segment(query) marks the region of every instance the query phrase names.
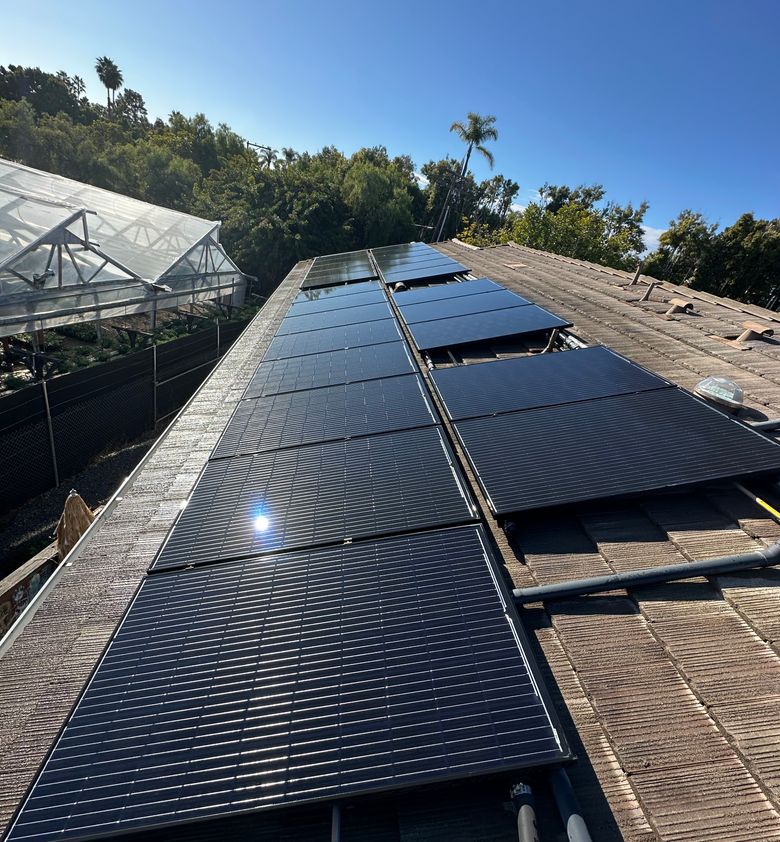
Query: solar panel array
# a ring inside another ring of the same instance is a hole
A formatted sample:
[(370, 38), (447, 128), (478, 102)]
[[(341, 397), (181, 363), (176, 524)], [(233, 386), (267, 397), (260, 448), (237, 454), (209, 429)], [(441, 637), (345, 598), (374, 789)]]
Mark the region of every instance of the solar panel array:
[[(13, 824), (9, 839), (86, 839), (356, 795), (560, 761), (568, 756), (518, 621), (465, 482), (417, 365), (379, 283), (363, 280), (373, 265), (367, 252), (317, 260), (265, 355), (133, 603)], [(418, 244), (376, 256), (385, 276), (450, 277), (465, 268)]]
[[(549, 714), (520, 648), (522, 629), (506, 608), (481, 527), (469, 526), (154, 575), (148, 577), (54, 750), (10, 835), (13, 840), (81, 839), (273, 807), (286, 806), (554, 762), (563, 756)], [(446, 599), (441, 594), (442, 577), (448, 581)]]

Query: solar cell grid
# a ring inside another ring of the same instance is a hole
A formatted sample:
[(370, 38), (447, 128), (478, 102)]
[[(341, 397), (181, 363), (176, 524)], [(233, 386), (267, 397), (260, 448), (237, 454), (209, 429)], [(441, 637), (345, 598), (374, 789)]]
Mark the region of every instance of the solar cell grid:
[(294, 316), (325, 312), (332, 310), (352, 308), (372, 304), (381, 304), (387, 300), (380, 288), (368, 291), (359, 293), (353, 295), (336, 297), (329, 297), (318, 300), (301, 301), (293, 303), (288, 311), (287, 315)]
[(405, 305), (401, 311), (405, 321), (409, 324), (427, 321), (433, 321), (454, 316), (464, 316), (474, 313), (489, 312), (510, 307), (525, 306), (531, 303), (517, 294), (506, 290), (497, 290), (472, 295), (458, 296), (451, 298), (442, 298), (432, 301)]
[(558, 328), (570, 327), (570, 323), (535, 305), (527, 305), (490, 312), (417, 323), (410, 326), (410, 331), (419, 349), (424, 350), (520, 335)]
[[(519, 643), (522, 632), (498, 590), (481, 528), (466, 527), (148, 577), (52, 754), (12, 830), (9, 839), (73, 839), (259, 809), (292, 805), (560, 761), (568, 755)], [(448, 579), (448, 599), (441, 599), (442, 571)]]
[(345, 295), (352, 295), (373, 290), (381, 290), (381, 285), (379, 281), (373, 280), (363, 282), (333, 286), (321, 286), (314, 289), (303, 290), (296, 295), (294, 302), (322, 300), (329, 298), (336, 298)]
[(378, 345), (364, 346), (267, 361), (259, 365), (244, 395), (245, 398), (260, 397), (284, 392), (288, 392), (417, 372), (405, 342), (388, 342)]
[(780, 446), (675, 387), (459, 421), (454, 425), (495, 513), (500, 514), (671, 488), (719, 479), (780, 471)]
[(393, 297), (396, 303), (402, 309), (408, 305), (430, 301), (505, 289), (501, 285), (487, 278), (451, 283), (441, 282), (429, 287), (421, 287), (394, 293)]
[(605, 347), (591, 347), (582, 349), (433, 370), (431, 376), (451, 418), (458, 419), (559, 404), (661, 388), (673, 388), (668, 382), (645, 370)]
[(288, 315), (282, 320), (276, 335), (279, 336), (337, 326), (390, 318), (394, 314), (385, 300), (385, 302), (300, 315)]
[(265, 398), (242, 400), (239, 404), (214, 452), (214, 458), (269, 450), (336, 439), (341, 439), (436, 424), (436, 420), (428, 401), (422, 381), (415, 374), (277, 395)]
[(216, 460), (209, 462), (152, 568), (161, 569), (310, 546), (463, 522), (474, 519), (474, 509), (448, 448), (438, 428), (431, 427)]
[(333, 327), (275, 337), (270, 344), (264, 356), (264, 361), (326, 352), (356, 347), (400, 341), (402, 337), (395, 318)]

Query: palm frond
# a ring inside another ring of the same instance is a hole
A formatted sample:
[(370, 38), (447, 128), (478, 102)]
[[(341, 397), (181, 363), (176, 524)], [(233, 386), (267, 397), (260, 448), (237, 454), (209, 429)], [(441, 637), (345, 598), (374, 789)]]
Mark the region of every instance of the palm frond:
[(481, 153), (488, 162), (491, 169), (493, 168), (494, 164), (494, 157), (492, 153), (488, 149), (481, 145), (477, 145), (475, 148)]

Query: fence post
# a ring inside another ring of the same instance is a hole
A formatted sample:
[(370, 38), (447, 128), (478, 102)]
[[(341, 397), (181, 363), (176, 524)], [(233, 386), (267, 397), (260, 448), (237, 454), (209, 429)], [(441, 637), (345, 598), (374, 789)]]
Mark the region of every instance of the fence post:
[(157, 390), (158, 386), (157, 381), (157, 350), (156, 335), (153, 339), (152, 352), (153, 350), (153, 425), (156, 425), (158, 413), (158, 399)]
[(49, 438), (55, 483), (55, 487), (59, 487), (60, 484), (54, 435), (52, 418), (51, 414), (45, 377), (42, 377), (41, 382), (42, 389), (46, 413)]
[(220, 324), (218, 315), (215, 319), (216, 327), (216, 359), (219, 360), (220, 356)]

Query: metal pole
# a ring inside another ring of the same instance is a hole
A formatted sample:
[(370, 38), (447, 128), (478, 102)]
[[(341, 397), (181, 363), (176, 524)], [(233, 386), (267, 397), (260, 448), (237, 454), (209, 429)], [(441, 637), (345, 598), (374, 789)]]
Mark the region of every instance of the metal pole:
[(341, 836), (341, 808), (339, 803), (333, 803), (332, 808), (331, 837), (331, 842), (340, 842)]
[(215, 320), (216, 326), (216, 359), (218, 360), (220, 356), (220, 326), (219, 317), (217, 316)]
[(55, 482), (55, 487), (59, 487), (60, 482), (58, 468), (53, 426), (49, 400), (45, 377), (42, 377), (41, 382), (47, 420), (49, 439)]
[(744, 554), (724, 556), (705, 561), (677, 564), (568, 581), (557, 584), (545, 585), (513, 590), (513, 596), (520, 605), (538, 601), (552, 601), (618, 589), (624, 589), (681, 580), (698, 576), (709, 576), (780, 565), (780, 541), (765, 549)]
[(153, 351), (153, 424), (157, 424), (158, 408), (157, 385), (157, 350), (156, 337), (154, 337), (152, 349)]
[(572, 842), (592, 842), (592, 838), (581, 814), (581, 809), (567, 774), (563, 768), (557, 768), (552, 772), (550, 777), (554, 795), (560, 814), (565, 826), (568, 840)]

